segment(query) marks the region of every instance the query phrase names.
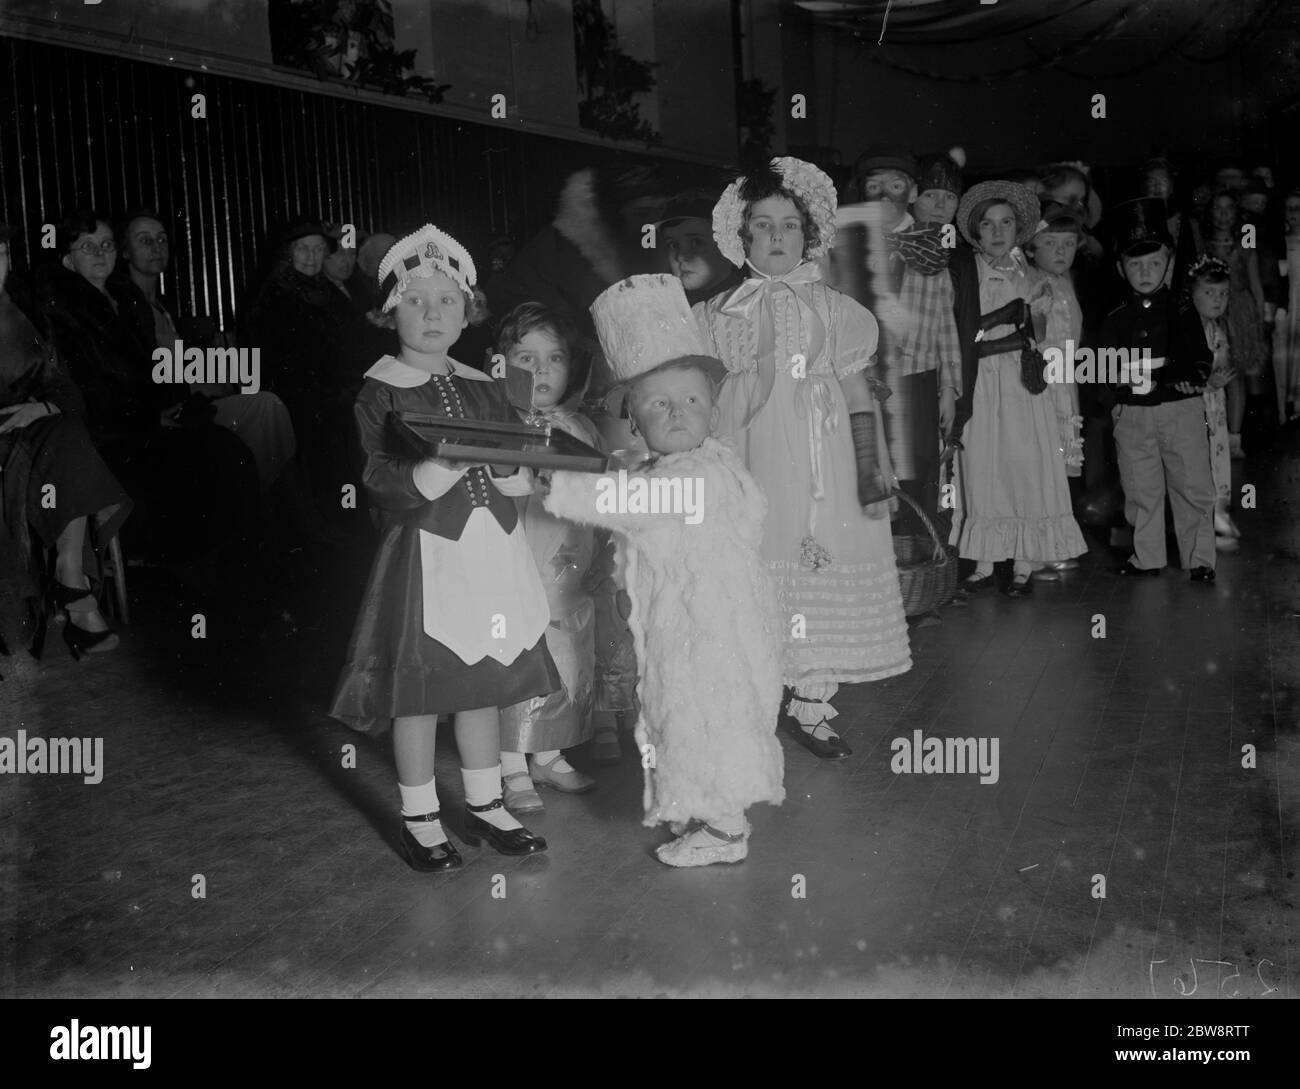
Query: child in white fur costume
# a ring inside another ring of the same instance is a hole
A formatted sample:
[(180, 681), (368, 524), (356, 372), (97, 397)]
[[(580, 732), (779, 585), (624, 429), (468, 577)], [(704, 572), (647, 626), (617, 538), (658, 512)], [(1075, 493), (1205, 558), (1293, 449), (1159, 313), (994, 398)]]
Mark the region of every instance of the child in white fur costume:
[(767, 505), (760, 489), (731, 449), (707, 436), (719, 419), (714, 383), (726, 372), (719, 361), (706, 356), (679, 282), (668, 275), (635, 276), (606, 290), (591, 307), (607, 360), (618, 379), (627, 383), (633, 423), (653, 456), (627, 475), (627, 493), (656, 478), (680, 480), (685, 500), (676, 513), (638, 513), (633, 501), (625, 512), (608, 511), (617, 477), (563, 472), (555, 474), (545, 505), (551, 513), (576, 522), (607, 526), (617, 534), (632, 608), (630, 621), (641, 671), (637, 741), (645, 758), (645, 824), (672, 823), (680, 836), (656, 851), (659, 860), (676, 867), (740, 861), (746, 856), (749, 827), (743, 811), (757, 802), (783, 802), (783, 753), (775, 735), (782, 692), (780, 642), (775, 591), (759, 553)]

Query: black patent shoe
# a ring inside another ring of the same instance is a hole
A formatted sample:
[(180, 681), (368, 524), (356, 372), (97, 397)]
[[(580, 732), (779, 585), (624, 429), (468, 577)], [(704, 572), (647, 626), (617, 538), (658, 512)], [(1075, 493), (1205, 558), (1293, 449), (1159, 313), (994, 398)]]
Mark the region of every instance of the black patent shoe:
[(465, 863), (453, 844), (449, 841), (429, 847), (420, 844), (407, 827), (407, 821), (438, 821), (441, 815), (437, 812), (414, 817), (402, 816), (400, 842), (404, 856), (411, 867), (420, 872), (440, 872), (461, 868)]
[(1198, 566), (1191, 569), (1190, 574), (1190, 581), (1195, 582), (1207, 582), (1214, 583), (1216, 575), (1215, 569), (1205, 566)]
[(852, 755), (852, 749), (837, 735), (827, 739), (814, 738), (809, 731), (805, 731), (795, 718), (789, 717), (782, 720), (781, 727), (791, 737), (821, 759), (840, 759)]
[(463, 838), (470, 846), (477, 846), (482, 839), (486, 839), (499, 853), (519, 856), (543, 852), (548, 848), (544, 838), (534, 835), (525, 828), (502, 830), (482, 819), (477, 814), (503, 808), (502, 800), (498, 798), (486, 805), (476, 807), (467, 803)]
[(1127, 561), (1116, 569), (1116, 573), (1121, 576), (1128, 577), (1156, 577), (1160, 575), (1162, 568), (1140, 568)]
[(972, 575), (960, 581), (958, 587), (968, 593), (976, 592), (996, 586), (996, 580), (993, 574), (984, 576)]
[(1033, 592), (1033, 584), (1030, 576), (1023, 579), (1014, 579), (1004, 592), (1009, 597), (1013, 599), (1021, 599), (1031, 596)]

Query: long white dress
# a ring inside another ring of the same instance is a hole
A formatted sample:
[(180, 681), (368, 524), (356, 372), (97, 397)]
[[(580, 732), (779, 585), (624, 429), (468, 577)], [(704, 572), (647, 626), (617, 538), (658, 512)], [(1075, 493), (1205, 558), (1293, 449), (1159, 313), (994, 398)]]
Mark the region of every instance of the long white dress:
[[(773, 288), (770, 295), (775, 335), (775, 380), (768, 400), (746, 428), (741, 426), (761, 380), (759, 372), (759, 322), (740, 313), (728, 293), (699, 304), (693, 308), (710, 353), (723, 360), (729, 372), (719, 397), (723, 420), (718, 435), (731, 441), (767, 496), (770, 511), (760, 550), (777, 587), (783, 620), (783, 682), (793, 687), (874, 681), (906, 672), (912, 665), (889, 518), (869, 519), (858, 501), (856, 461), (847, 404), (838, 380), (866, 369), (875, 354), (878, 336), (876, 320), (863, 306), (818, 281), (798, 285), (822, 325), (816, 336), (793, 290)], [(830, 563), (811, 568), (803, 541), (810, 536), (829, 557)]]
[[(1065, 464), (1061, 454), (1056, 398), (1048, 392), (1032, 395), (1022, 384), (1019, 350), (981, 358), (973, 398), (972, 416), (962, 435), (965, 449), (958, 462), (954, 517), (950, 540), (962, 557), (992, 563), (1010, 558), (1022, 561), (1059, 561), (1085, 554), (1088, 547), (1073, 515)], [(981, 314), (988, 314), (1016, 298), (1031, 299), (1041, 284), (1040, 274), (1028, 268), (1018, 251), (1012, 268), (996, 269), (981, 255), (977, 255)], [(988, 329), (986, 339), (996, 339), (1014, 331), (1011, 324)]]

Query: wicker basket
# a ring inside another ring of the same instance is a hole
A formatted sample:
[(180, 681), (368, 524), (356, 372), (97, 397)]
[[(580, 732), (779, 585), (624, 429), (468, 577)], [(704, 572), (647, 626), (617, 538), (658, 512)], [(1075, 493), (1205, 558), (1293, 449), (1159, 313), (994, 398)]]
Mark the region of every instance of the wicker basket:
[(956, 550), (942, 541), (931, 520), (914, 500), (902, 490), (896, 490), (894, 494), (909, 505), (929, 532), (929, 538), (897, 535), (893, 539), (904, 611), (907, 617), (913, 617), (938, 609), (952, 600), (956, 589), (958, 562)]

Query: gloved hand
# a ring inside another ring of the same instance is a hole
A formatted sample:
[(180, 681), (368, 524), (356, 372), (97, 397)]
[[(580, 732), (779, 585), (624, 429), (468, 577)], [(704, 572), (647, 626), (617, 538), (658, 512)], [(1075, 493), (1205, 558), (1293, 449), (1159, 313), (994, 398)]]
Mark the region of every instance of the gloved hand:
[(875, 413), (863, 411), (850, 414), (850, 421), (858, 474), (858, 496), (860, 504), (865, 507), (888, 499), (891, 495), (878, 462), (878, 451)]

